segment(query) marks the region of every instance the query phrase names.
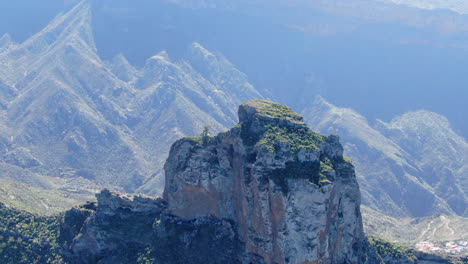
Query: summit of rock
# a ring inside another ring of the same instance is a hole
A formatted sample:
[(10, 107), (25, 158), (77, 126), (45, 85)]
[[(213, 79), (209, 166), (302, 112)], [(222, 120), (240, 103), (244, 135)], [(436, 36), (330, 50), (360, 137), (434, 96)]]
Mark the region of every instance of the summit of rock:
[(254, 100), (250, 100), (240, 105), (238, 113), (239, 115), (239, 120), (241, 124), (246, 124), (258, 120), (269, 122), (285, 123), (289, 123), (297, 125), (305, 125), (302, 115), (298, 114), (289, 107), (285, 105), (267, 100), (256, 99)]

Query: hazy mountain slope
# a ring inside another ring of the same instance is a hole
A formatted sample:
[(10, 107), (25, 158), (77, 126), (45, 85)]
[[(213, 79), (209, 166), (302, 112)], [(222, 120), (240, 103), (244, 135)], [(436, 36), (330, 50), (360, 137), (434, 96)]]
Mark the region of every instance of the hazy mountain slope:
[(123, 189), (130, 192), (138, 190), (158, 194), (163, 186), (160, 170), (171, 143), (182, 136), (199, 134), (204, 125), (211, 125), (214, 131), (220, 131), (236, 122), (235, 109), (245, 99), (262, 97), (247, 80), (246, 76), (238, 70), (220, 54), (212, 53), (196, 42), (187, 48), (187, 57), (173, 62), (165, 51), (148, 59), (147, 65), (141, 69), (134, 68), (122, 54), (110, 62), (102, 61), (97, 53), (92, 30), (92, 8), (86, 0), (71, 10), (58, 16), (45, 28), (23, 43), (11, 46), (0, 53), (0, 61), (7, 66), (0, 69), (0, 80), (2, 89), (0, 93), (0, 130), (2, 137), (0, 141), (0, 167), (5, 171), (0, 175), (3, 180), (16, 182), (19, 176), (30, 181), (18, 180), (26, 185), (16, 186), (12, 192), (18, 194), (24, 189), (31, 188), (31, 192), (26, 193), (18, 199), (28, 200), (27, 196), (34, 196), (36, 187), (56, 191), (48, 207), (68, 207), (68, 202), (58, 206), (58, 197), (65, 192), (77, 192), (86, 200), (89, 193), (104, 187)]
[[(400, 113), (408, 111), (415, 107), (429, 109), (448, 117), (455, 129), (468, 137), (468, 122), (463, 113), (468, 95), (464, 85), (467, 81), (467, 57), (468, 20), (465, 16), (445, 10), (427, 10), (375, 0), (325, 0), (315, 1), (299, 0), (291, 1), (279, 0), (227, 1), (103, 0), (91, 1), (93, 8), (93, 29), (99, 55), (106, 60), (111, 60), (116, 54), (123, 53), (133, 65), (143, 66), (147, 58), (162, 50), (167, 50), (175, 60), (185, 56), (186, 46), (197, 40), (210, 49), (222, 52), (243, 72), (249, 75), (250, 80), (258, 90), (271, 92), (276, 100), (287, 103), (299, 111), (318, 93), (340, 105), (354, 108), (367, 117), (389, 119)], [(22, 17), (27, 25), (35, 18), (40, 25), (43, 18), (27, 15), (18, 8), (0, 19), (0, 26), (7, 27), (6, 17)], [(42, 9), (53, 4), (56, 0), (40, 5), (31, 0), (22, 0), (13, 4), (5, 2), (1, 8), (4, 12), (11, 6), (27, 5)], [(15, 22), (10, 30), (17, 31)], [(367, 101), (363, 95), (373, 98)], [(12, 33), (14, 39), (21, 40)]]
[(167, 50), (174, 59), (186, 56), (186, 46), (195, 41), (201, 42), (207, 49), (220, 51), (227, 57), (243, 72), (247, 74), (252, 84), (264, 94), (270, 93), (275, 100), (285, 103), (300, 111), (312, 100), (317, 93), (328, 98), (340, 106), (352, 107), (367, 117), (391, 119), (395, 115), (417, 108), (429, 109), (448, 117), (457, 131), (462, 131), (464, 136), (468, 136), (468, 120), (462, 115), (468, 95), (466, 90), (468, 57), (466, 52), (468, 36), (468, 21), (466, 17), (452, 12), (427, 10), (371, 0), (269, 1), (264, 0), (248, 1), (187, 1), (141, 0), (136, 2), (127, 0), (93, 0), (93, 27), (99, 54), (108, 60), (122, 52), (132, 64), (142, 66), (147, 58), (162, 50)]
[(107, 67), (120, 79), (127, 82), (134, 80), (136, 77), (138, 70), (129, 63), (127, 59), (124, 55), (120, 53), (120, 54), (116, 55), (111, 61), (107, 63)]
[(438, 195), (448, 202), (451, 208), (459, 215), (467, 215), (468, 187), (468, 144), (466, 140), (453, 131), (448, 120), (444, 117), (438, 114), (427, 111), (421, 110), (404, 114), (396, 118), (389, 123), (380, 122), (378, 129), (385, 135), (404, 149), (411, 157), (418, 169), (419, 178), (431, 186)]
[(448, 9), (460, 13), (464, 14), (468, 13), (468, 4), (463, 0), (382, 0), (388, 2), (405, 5), (412, 6), (425, 9)]
[(42, 31), (18, 46), (0, 55), (0, 61), (6, 61), (10, 67), (2, 69), (1, 74), (5, 82), (18, 89), (18, 94), (8, 105), (6, 124), (11, 132), (13, 146), (27, 148), (32, 158), (38, 160), (35, 164), (52, 175), (60, 175), (64, 171), (105, 184), (111, 182), (116, 185), (131, 189), (133, 185), (143, 179), (144, 164), (135, 157), (136, 150), (119, 128), (114, 126), (119, 120), (121, 111), (118, 105), (108, 98), (114, 88), (124, 85), (105, 68), (96, 53), (90, 26), (90, 7), (84, 4), (80, 4), (68, 13), (58, 17)]
[[(304, 114), (309, 124), (322, 133), (334, 133), (340, 135), (346, 152), (354, 161), (363, 196), (363, 204), (388, 215), (421, 217), (440, 213), (466, 215), (467, 200), (463, 191), (466, 186), (466, 172), (460, 160), (464, 160), (467, 152), (466, 142), (452, 131), (447, 122), (443, 122), (441, 126), (434, 125), (441, 116), (425, 111), (409, 113), (395, 120), (392, 124), (396, 127), (405, 123), (406, 117), (414, 117), (409, 123), (413, 125), (406, 130), (402, 129), (394, 132), (399, 136), (392, 137), (372, 125), (362, 116), (350, 109), (335, 107), (320, 97)], [(430, 125), (432, 129), (424, 129), (425, 122)], [(411, 127), (420, 127), (423, 129), (411, 131)], [(457, 160), (452, 162), (446, 162), (451, 157)], [(405, 144), (404, 139), (408, 142), (415, 142), (411, 145)], [(384, 123), (380, 123), (377, 127), (382, 128)], [(453, 137), (454, 142), (448, 142)]]
[[(221, 55), (216, 55), (203, 48), (199, 43), (193, 43), (189, 51), (192, 54), (204, 55), (200, 57), (191, 56), (187, 61), (174, 62), (170, 60), (169, 56), (166, 52), (162, 52), (150, 58), (140, 73), (140, 77), (135, 82), (135, 87), (140, 90), (134, 101), (130, 105), (131, 113), (135, 115), (135, 123), (132, 127), (135, 138), (146, 152), (152, 155), (148, 158), (157, 170), (157, 174), (153, 175), (154, 181), (160, 181), (164, 178), (160, 171), (172, 142), (185, 135), (195, 135), (199, 134), (204, 125), (210, 125), (214, 131), (222, 131), (228, 126), (233, 124), (237, 121), (235, 109), (237, 104), (239, 104), (247, 98), (258, 98), (262, 97), (247, 80), (246, 76), (240, 72)], [(154, 195), (158, 193), (155, 185), (151, 183), (143, 188)], [(197, 63), (193, 68), (190, 63)]]

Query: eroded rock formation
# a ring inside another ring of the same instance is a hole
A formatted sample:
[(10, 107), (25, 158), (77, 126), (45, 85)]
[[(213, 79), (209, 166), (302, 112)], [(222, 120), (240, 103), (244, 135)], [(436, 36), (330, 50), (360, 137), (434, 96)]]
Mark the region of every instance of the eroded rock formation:
[(163, 198), (168, 202), (168, 213), (187, 219), (211, 216), (234, 221), (241, 239), (246, 244), (245, 253), (261, 256), (267, 263), (367, 263), (369, 257), (366, 251), (366, 238), (363, 231), (360, 210), (360, 194), (352, 163), (344, 161), (342, 148), (336, 136), (324, 137), (313, 132), (303, 123), (302, 117), (285, 106), (266, 101), (254, 100), (242, 104), (239, 109), (239, 125), (227, 132), (205, 140), (201, 143), (189, 137), (174, 143), (165, 167), (166, 175), (166, 186)]
[(262, 100), (254, 100), (242, 104), (239, 109), (239, 124), (230, 130), (213, 137), (208, 136), (185, 138), (174, 143), (165, 166), (166, 186), (163, 199), (153, 199), (129, 196), (121, 196), (104, 191), (99, 195), (97, 208), (89, 204), (91, 212), (84, 222), (79, 234), (70, 242), (71, 258), (80, 263), (130, 263), (143, 258), (160, 263), (374, 263), (381, 262), (370, 246), (363, 231), (360, 209), (360, 193), (352, 164), (343, 157), (343, 151), (337, 136), (324, 137), (310, 130), (304, 123), (302, 117), (284, 105)]

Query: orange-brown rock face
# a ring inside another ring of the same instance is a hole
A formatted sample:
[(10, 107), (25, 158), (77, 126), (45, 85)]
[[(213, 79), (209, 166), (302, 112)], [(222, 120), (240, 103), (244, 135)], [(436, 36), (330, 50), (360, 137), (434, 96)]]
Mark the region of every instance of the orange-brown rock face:
[(249, 263), (254, 255), (267, 263), (380, 263), (368, 254), (367, 241), (362, 228), (360, 209), (360, 195), (352, 164), (343, 159), (342, 148), (336, 136), (324, 137), (313, 132), (303, 122), (302, 117), (285, 106), (267, 101), (254, 100), (244, 103), (239, 110), (240, 124), (229, 131), (212, 138), (188, 138), (180, 140), (174, 144), (165, 166), (166, 176), (166, 186), (163, 198), (168, 202), (168, 213), (186, 219), (193, 219), (210, 216), (234, 221), (239, 235), (245, 246), (245, 262)]

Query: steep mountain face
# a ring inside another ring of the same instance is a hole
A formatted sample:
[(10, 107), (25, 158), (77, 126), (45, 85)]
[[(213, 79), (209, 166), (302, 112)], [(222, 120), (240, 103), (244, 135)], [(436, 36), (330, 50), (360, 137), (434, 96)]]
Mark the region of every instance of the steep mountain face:
[(450, 207), (457, 215), (468, 216), (468, 180), (466, 176), (468, 173), (468, 144), (465, 139), (454, 132), (446, 118), (438, 114), (426, 111), (416, 111), (404, 114), (396, 118), (389, 123), (380, 122), (378, 129), (385, 135), (404, 149), (412, 158), (412, 160), (418, 169), (418, 178), (428, 184), (435, 191), (433, 192), (447, 202)]
[[(207, 50), (197, 43), (193, 43), (189, 49), (190, 55), (187, 60), (179, 62), (172, 62), (166, 52), (159, 53), (148, 60), (139, 77), (134, 83), (139, 92), (135, 99), (129, 106), (136, 121), (132, 126), (133, 133), (139, 144), (146, 152), (152, 154), (151, 162), (157, 169), (161, 169), (172, 142), (185, 135), (196, 135), (201, 131), (203, 126), (209, 124), (214, 131), (221, 131), (230, 125), (235, 124), (237, 120), (234, 110), (239, 103), (248, 98), (259, 98), (263, 97), (248, 82), (246, 76), (233, 67), (222, 55), (216, 55)], [(160, 170), (155, 178), (159, 180), (164, 180)], [(154, 186), (143, 186), (147, 189), (154, 189)], [(164, 185), (160, 182), (159, 187)]]
[(343, 263), (373, 263), (365, 253), (366, 241), (362, 228), (359, 208), (360, 200), (359, 190), (352, 165), (343, 160), (342, 149), (337, 137), (333, 136), (326, 138), (312, 132), (305, 125), (301, 117), (284, 106), (266, 101), (257, 100), (244, 103), (239, 110), (239, 126), (214, 138), (208, 138), (204, 146), (191, 139), (180, 140), (174, 144), (165, 167), (166, 173), (166, 185), (164, 196), (168, 203), (168, 212), (185, 219), (212, 216), (233, 220), (237, 225), (237, 232), (246, 244), (246, 253), (260, 256), (268, 263)]
[[(97, 188), (107, 187), (132, 192), (136, 191), (162, 193), (162, 165), (172, 142), (181, 136), (198, 134), (203, 126), (209, 123), (216, 132), (236, 123), (235, 108), (243, 100), (262, 97), (247, 80), (246, 76), (238, 70), (223, 56), (209, 51), (196, 42), (187, 48), (187, 57), (176, 61), (171, 60), (165, 51), (150, 58), (142, 69), (134, 68), (122, 54), (109, 62), (102, 61), (98, 55), (92, 30), (92, 8), (86, 0), (68, 12), (58, 16), (44, 29), (21, 44), (14, 44), (7, 35), (0, 40), (0, 60), (5, 67), (0, 68), (0, 129), (2, 136), (0, 143), (0, 165), (6, 172), (1, 177), (6, 180), (16, 179), (25, 184), (46, 189), (82, 193), (84, 199)], [(44, 184), (36, 185), (30, 178), (38, 178)], [(42, 200), (48, 206), (58, 206), (48, 201)], [(26, 174), (34, 176), (17, 177)]]
[[(98, 195), (97, 209), (92, 205), (88, 205), (92, 212), (78, 233), (71, 232), (71, 257), (81, 263), (120, 263), (136, 258), (137, 252), (148, 252), (147, 257), (159, 263), (342, 263), (380, 263), (379, 258), (369, 245), (363, 231), (360, 209), (360, 195), (352, 164), (344, 160), (342, 154), (343, 150), (336, 136), (324, 137), (310, 130), (304, 123), (302, 117), (286, 106), (268, 101), (254, 100), (242, 104), (239, 109), (239, 124), (230, 130), (213, 137), (207, 135), (197, 138), (185, 138), (174, 143), (165, 166), (166, 178), (164, 200), (115, 195), (105, 191)], [(127, 248), (134, 249), (131, 254)]]
[(357, 174), (363, 193), (363, 204), (389, 215), (398, 216), (411, 216), (416, 217), (440, 214), (457, 214), (463, 216), (467, 215), (466, 164), (468, 153), (467, 142), (452, 130), (446, 118), (431, 112), (423, 111), (410, 112), (394, 119), (389, 123), (379, 121), (374, 125), (370, 124), (365, 118), (351, 109), (339, 108), (332, 105), (320, 97), (304, 114), (311, 126), (323, 133), (333, 133), (342, 135), (345, 151), (354, 161), (357, 168)]
[[(17, 95), (7, 104), (5, 125), (8, 129), (12, 151), (20, 147), (28, 150), (30, 157), (36, 160), (34, 168), (35, 172), (57, 176), (66, 176), (73, 175), (104, 184), (112, 181), (125, 188), (132, 188), (133, 184), (128, 177), (135, 177), (137, 182), (143, 178), (144, 164), (135, 157), (135, 146), (127, 143), (127, 136), (115, 124), (121, 112), (118, 106), (109, 99), (115, 87), (126, 86), (105, 69), (97, 55), (89, 22), (90, 8), (84, 4), (80, 4), (68, 13), (58, 17), (42, 31), (18, 46), (0, 54), (0, 60), (9, 66), (0, 70), (0, 79), (17, 91)], [(109, 173), (115, 169), (116, 173)]]

